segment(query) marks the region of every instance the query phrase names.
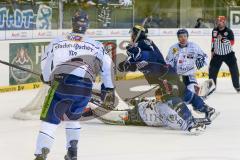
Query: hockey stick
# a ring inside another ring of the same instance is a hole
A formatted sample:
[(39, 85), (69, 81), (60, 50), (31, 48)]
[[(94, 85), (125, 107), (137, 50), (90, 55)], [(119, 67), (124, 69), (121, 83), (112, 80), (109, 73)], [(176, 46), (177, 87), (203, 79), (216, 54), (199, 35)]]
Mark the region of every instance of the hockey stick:
[[(26, 72), (31, 73), (35, 75), (40, 77), (41, 75), (41, 73), (33, 71), (29, 69), (22, 67), (19, 66), (14, 64), (9, 63), (5, 61), (0, 60), (0, 64), (1, 63), (8, 66), (21, 70)], [(101, 96), (101, 92), (100, 94), (97, 90), (93, 90), (92, 93), (97, 96)], [(47, 84), (49, 85), (49, 83), (44, 83)]]
[[(159, 6), (158, 7), (159, 3), (158, 1), (155, 5), (155, 6), (149, 15), (151, 16), (147, 16), (144, 20), (141, 25), (143, 28), (145, 26), (146, 22), (150, 23), (152, 20), (152, 14)], [(136, 37), (133, 42), (132, 46), (134, 46), (136, 43), (141, 33), (141, 30), (139, 30)]]
[(1, 62), (2, 64), (7, 65), (14, 68), (27, 72), (34, 74), (34, 75), (41, 76), (41, 74), (39, 73), (26, 68), (18, 66), (19, 65), (12, 64), (5, 61), (0, 60), (0, 64)]
[[(136, 46), (135, 45), (142, 31), (140, 29), (137, 34), (135, 39), (134, 40), (132, 44), (132, 46)], [(144, 27), (147, 21), (151, 21), (152, 17), (153, 16), (149, 16), (145, 18), (141, 25), (143, 27)]]

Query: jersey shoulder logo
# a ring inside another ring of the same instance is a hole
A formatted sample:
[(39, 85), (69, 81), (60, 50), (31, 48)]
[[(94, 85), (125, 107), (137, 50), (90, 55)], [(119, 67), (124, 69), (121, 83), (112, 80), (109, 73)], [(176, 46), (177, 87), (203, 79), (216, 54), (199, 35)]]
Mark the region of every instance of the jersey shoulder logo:
[(224, 36), (228, 36), (228, 32), (224, 32)]
[(173, 54), (175, 54), (179, 51), (178, 48), (173, 48), (172, 52), (173, 50)]

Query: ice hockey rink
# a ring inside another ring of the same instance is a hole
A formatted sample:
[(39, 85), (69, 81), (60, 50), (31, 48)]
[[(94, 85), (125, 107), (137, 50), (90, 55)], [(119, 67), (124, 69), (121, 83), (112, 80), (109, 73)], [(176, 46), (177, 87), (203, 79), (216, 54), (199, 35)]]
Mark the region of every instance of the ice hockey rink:
[[(209, 126), (204, 134), (197, 136), (189, 135), (182, 131), (178, 131), (161, 128), (133, 126), (126, 126), (108, 125), (96, 120), (82, 122), (82, 126), (78, 160), (85, 160), (168, 160), (240, 160), (240, 103), (240, 94), (236, 93), (232, 86), (231, 79), (218, 79), (217, 91), (206, 101), (210, 106), (214, 107), (221, 112), (220, 116)], [(13, 119), (12, 117), (13, 113), (30, 102), (38, 90), (31, 90), (27, 91), (4, 93), (0, 94), (1, 107), (0, 118), (0, 160), (34, 160), (33, 154), (35, 149), (35, 142), (40, 124), (40, 120), (29, 120), (25, 121)], [(56, 139), (52, 149), (49, 155), (49, 160), (62, 160), (65, 153), (65, 130), (61, 124), (56, 133)]]

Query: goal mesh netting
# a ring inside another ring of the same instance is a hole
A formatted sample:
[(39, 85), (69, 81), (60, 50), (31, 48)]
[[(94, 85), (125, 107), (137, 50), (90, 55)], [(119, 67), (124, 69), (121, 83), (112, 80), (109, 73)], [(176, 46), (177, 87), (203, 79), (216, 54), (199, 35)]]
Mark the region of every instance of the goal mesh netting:
[(13, 118), (15, 119), (26, 120), (30, 120), (39, 119), (40, 111), (41, 113), (41, 108), (43, 104), (45, 97), (47, 94), (49, 87), (48, 85), (43, 85), (40, 89), (39, 91), (33, 99), (24, 107), (19, 109), (18, 111), (13, 114)]
[[(48, 85), (43, 85), (40, 89), (36, 95), (25, 107), (21, 108), (16, 112), (13, 114), (13, 118), (15, 119), (22, 120), (38, 120), (40, 115), (42, 105), (43, 105), (45, 97), (46, 97), (49, 87)], [(115, 94), (117, 101), (117, 105), (116, 109), (119, 110), (124, 110), (129, 109), (129, 108), (128, 104), (121, 99), (117, 93), (116, 91)], [(94, 83), (93, 89), (99, 90), (101, 85), (99, 84), (101, 83)]]

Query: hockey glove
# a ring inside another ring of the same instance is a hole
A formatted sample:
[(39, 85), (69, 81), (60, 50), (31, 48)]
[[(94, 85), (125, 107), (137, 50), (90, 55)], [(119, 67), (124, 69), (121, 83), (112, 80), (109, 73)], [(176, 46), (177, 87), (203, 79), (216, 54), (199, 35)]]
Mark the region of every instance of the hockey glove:
[(136, 59), (140, 58), (141, 49), (138, 47), (131, 46), (133, 47), (126, 46), (128, 47), (126, 47), (127, 51), (127, 55), (131, 57), (135, 60), (138, 60)]
[(204, 66), (205, 62), (205, 57), (202, 55), (198, 55), (195, 62), (197, 69), (200, 69)]
[(118, 70), (121, 72), (127, 72), (128, 71), (130, 66), (130, 62), (126, 61), (122, 61), (124, 62), (120, 62), (118, 66)]
[(115, 99), (114, 88), (105, 88), (104, 84), (102, 84), (101, 87), (101, 99), (103, 103), (102, 106), (103, 107), (107, 109), (109, 109), (113, 110), (115, 108), (114, 105)]

